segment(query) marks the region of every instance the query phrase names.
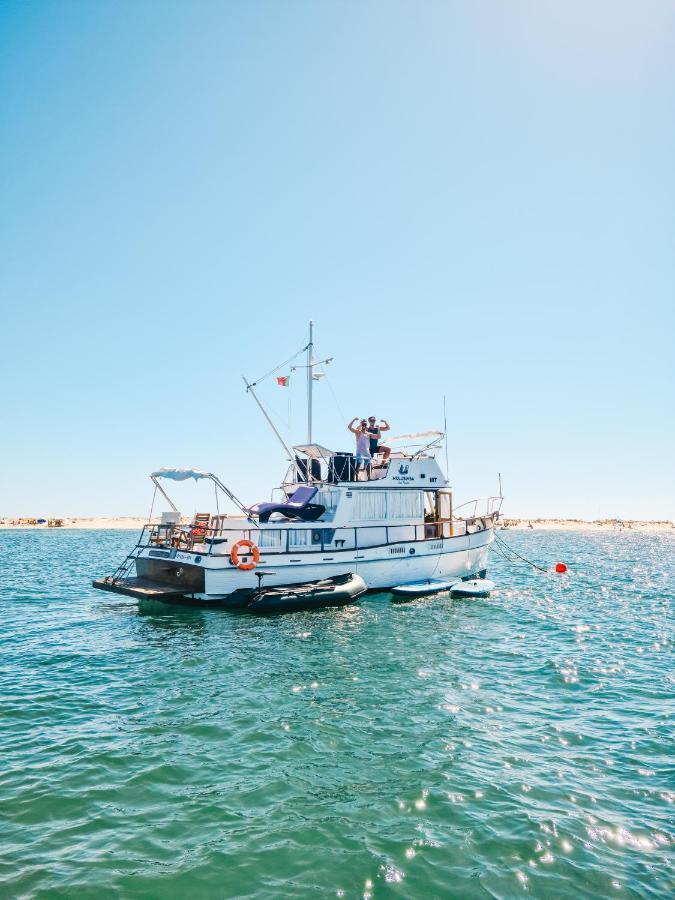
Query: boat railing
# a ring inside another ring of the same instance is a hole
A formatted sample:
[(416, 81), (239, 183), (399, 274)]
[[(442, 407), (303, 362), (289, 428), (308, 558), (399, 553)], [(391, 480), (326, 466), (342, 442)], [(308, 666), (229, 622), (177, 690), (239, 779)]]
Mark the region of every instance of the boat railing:
[[(453, 518), (458, 521), (488, 516), (492, 516), (496, 513), (500, 512), (503, 499), (501, 496), (491, 496), (487, 497), (472, 499), (461, 504), (453, 508)], [(462, 515), (456, 515), (462, 510)]]
[(389, 460), (376, 462), (366, 468), (358, 471), (349, 464), (344, 465), (344, 471), (331, 473), (330, 467), (325, 460), (316, 460), (304, 461), (317, 463), (316, 469), (312, 470), (311, 464), (300, 469), (294, 464), (290, 464), (283, 482), (283, 487), (288, 492), (298, 487), (309, 485), (320, 487), (330, 487), (339, 484), (348, 484), (375, 481), (379, 481), (387, 476), (391, 459), (396, 458), (413, 458), (393, 455)]
[(234, 545), (241, 540), (251, 541), (258, 546), (261, 555), (328, 553), (338, 550), (361, 550), (388, 545), (393, 556), (406, 551), (403, 545), (431, 541), (477, 533), (490, 527), (493, 523), (491, 517), (394, 525), (376, 524), (340, 527), (321, 522), (307, 522), (291, 528), (278, 527), (266, 529), (248, 527), (242, 522), (237, 526), (227, 526), (224, 521), (225, 517), (214, 517), (208, 527), (191, 525), (149, 524), (144, 527), (136, 548), (150, 548), (150, 555), (174, 558), (181, 552), (214, 557), (229, 556)]

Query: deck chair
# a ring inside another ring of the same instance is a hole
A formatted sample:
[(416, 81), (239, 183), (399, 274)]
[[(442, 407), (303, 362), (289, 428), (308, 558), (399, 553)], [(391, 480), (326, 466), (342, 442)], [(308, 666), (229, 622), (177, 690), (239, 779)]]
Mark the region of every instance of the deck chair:
[(194, 543), (202, 543), (205, 539), (210, 526), (211, 517), (210, 513), (196, 513), (191, 528), (191, 533)]
[(320, 504), (314, 504), (310, 502), (319, 490), (315, 487), (300, 487), (289, 497), (284, 502), (274, 503), (260, 503), (250, 507), (249, 512), (259, 517), (259, 522), (263, 524), (267, 523), (272, 513), (277, 512), (289, 518), (295, 518), (305, 521), (316, 521), (325, 511), (325, 506)]

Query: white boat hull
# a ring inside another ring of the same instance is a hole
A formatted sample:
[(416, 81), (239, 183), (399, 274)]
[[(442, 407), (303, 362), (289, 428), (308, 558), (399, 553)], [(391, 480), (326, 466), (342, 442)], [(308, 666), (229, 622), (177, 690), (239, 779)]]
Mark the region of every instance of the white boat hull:
[[(228, 556), (212, 556), (195, 553), (180, 552), (175, 555), (173, 563), (204, 567), (204, 593), (190, 593), (190, 597), (198, 601), (226, 603), (230, 597), (234, 606), (239, 602), (234, 592), (258, 588), (258, 574), (264, 574), (263, 584), (267, 587), (296, 584), (332, 577), (350, 572), (362, 576), (369, 590), (387, 589), (404, 583), (432, 579), (467, 578), (487, 570), (489, 549), (494, 537), (492, 527), (476, 533), (445, 539), (411, 542), (410, 545), (382, 546), (359, 550), (331, 551), (328, 560), (325, 552), (263, 555), (255, 570), (243, 571), (232, 565)], [(138, 556), (147, 557), (152, 552), (144, 549)]]

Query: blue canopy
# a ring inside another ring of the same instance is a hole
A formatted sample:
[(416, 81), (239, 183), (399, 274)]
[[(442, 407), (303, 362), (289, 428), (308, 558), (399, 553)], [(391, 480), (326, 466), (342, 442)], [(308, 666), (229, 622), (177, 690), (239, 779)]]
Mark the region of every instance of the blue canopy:
[(152, 478), (164, 478), (176, 481), (184, 481), (191, 478), (196, 480), (206, 478), (212, 478), (212, 475), (195, 469), (180, 468), (163, 468), (150, 474)]

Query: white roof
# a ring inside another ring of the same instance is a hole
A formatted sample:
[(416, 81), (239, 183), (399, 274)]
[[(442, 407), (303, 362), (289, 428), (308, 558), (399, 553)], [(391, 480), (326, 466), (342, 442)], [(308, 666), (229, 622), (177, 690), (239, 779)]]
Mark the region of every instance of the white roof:
[(211, 474), (194, 469), (184, 468), (168, 468), (164, 467), (159, 470), (151, 473), (151, 477), (158, 478), (164, 478), (176, 481), (183, 481), (193, 477), (196, 480), (204, 478), (211, 478)]
[(333, 457), (337, 454), (335, 452), (317, 444), (310, 444), (308, 445), (300, 445), (292, 447), (294, 450), (305, 455), (309, 458), (328, 458)]
[(443, 437), (444, 436), (443, 432), (433, 430), (431, 431), (399, 435), (392, 437), (387, 437), (384, 439), (388, 442), (408, 441), (413, 440), (419, 440), (423, 439), (428, 440), (435, 440)]

